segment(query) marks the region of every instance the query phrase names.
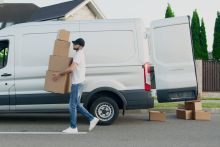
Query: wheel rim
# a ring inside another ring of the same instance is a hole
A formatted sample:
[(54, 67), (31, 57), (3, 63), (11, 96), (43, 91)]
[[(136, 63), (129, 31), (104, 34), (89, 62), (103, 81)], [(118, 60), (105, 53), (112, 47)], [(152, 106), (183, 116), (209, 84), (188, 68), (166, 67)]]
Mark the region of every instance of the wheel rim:
[(102, 121), (109, 121), (114, 115), (114, 108), (111, 104), (106, 102), (101, 102), (103, 103), (98, 104), (96, 108), (95, 109), (95, 115)]

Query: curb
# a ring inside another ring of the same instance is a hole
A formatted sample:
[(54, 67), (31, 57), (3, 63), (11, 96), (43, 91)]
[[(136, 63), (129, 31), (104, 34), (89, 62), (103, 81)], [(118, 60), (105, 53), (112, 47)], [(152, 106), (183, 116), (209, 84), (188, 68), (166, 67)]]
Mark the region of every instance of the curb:
[[(139, 113), (144, 114), (148, 114), (148, 111), (151, 110), (156, 110), (168, 113), (176, 113), (176, 109), (178, 108), (156, 108), (154, 109), (146, 109), (132, 110), (127, 110), (126, 109), (125, 114), (127, 113), (128, 114), (133, 114), (137, 113), (135, 114)], [(220, 114), (220, 108), (204, 108), (203, 110), (207, 111), (213, 114)]]

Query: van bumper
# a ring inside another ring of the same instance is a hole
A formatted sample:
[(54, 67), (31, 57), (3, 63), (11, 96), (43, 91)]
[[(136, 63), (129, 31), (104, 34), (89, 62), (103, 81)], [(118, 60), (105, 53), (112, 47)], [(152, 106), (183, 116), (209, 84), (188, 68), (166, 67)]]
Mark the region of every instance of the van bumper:
[(124, 96), (127, 102), (126, 110), (127, 108), (127, 110), (132, 109), (144, 109), (153, 108), (154, 106), (154, 99), (152, 97), (151, 92), (146, 91), (143, 89), (139, 89), (141, 90), (126, 90), (120, 91)]

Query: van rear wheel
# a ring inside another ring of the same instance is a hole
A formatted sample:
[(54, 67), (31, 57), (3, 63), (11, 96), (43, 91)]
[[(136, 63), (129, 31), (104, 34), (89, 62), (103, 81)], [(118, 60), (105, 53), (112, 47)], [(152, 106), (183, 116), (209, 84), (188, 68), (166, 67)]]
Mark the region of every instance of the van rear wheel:
[(101, 125), (111, 125), (117, 118), (119, 114), (119, 108), (117, 104), (114, 100), (109, 97), (105, 96), (103, 96), (99, 98), (93, 102), (90, 108), (90, 112), (92, 112), (92, 114), (100, 120), (99, 123)]

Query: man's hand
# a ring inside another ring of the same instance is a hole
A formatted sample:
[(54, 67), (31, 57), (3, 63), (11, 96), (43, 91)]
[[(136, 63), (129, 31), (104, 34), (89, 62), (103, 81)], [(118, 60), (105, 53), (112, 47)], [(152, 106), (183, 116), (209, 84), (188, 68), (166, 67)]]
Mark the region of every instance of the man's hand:
[(75, 69), (77, 64), (73, 62), (67, 69), (62, 72), (56, 72), (52, 74), (53, 76), (53, 80), (56, 81), (62, 76), (66, 74), (68, 74), (72, 73)]
[(51, 74), (53, 75), (53, 80), (56, 81), (61, 77), (60, 73), (55, 73)]

